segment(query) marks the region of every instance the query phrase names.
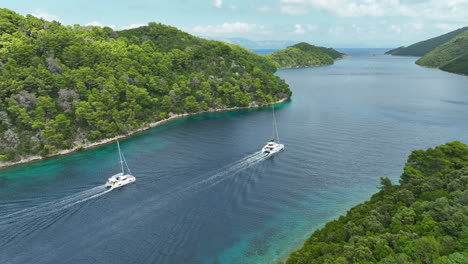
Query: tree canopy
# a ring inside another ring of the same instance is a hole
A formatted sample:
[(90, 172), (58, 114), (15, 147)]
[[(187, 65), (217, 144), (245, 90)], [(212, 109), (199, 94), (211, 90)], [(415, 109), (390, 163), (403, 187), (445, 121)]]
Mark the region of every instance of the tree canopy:
[(354, 207), (337, 220), (327, 223), (322, 229), (315, 231), (299, 250), (292, 253), (286, 263), (290, 264), (299, 263), (303, 264), (328, 263), (370, 263), (393, 264), (407, 263), (424, 264), (457, 264), (468, 263), (468, 147), (463, 143), (455, 141), (425, 151), (421, 150), (413, 151), (409, 157), (398, 185), (393, 185), (388, 178), (381, 178), (380, 191), (372, 196), (370, 200)]
[(272, 60), (277, 63), (277, 68), (287, 68), (306, 67), (313, 66), (326, 65), (333, 64), (335, 59), (340, 58), (345, 54), (339, 52), (331, 48), (320, 47), (316, 46), (303, 42), (286, 48), (286, 49), (276, 51), (271, 53), (266, 56)]
[(108, 27), (84, 26), (65, 26), (56, 21), (46, 21), (30, 15), (22, 16), (8, 9), (0, 9), (0, 161), (13, 160), (36, 154), (46, 156), (60, 150), (130, 132), (151, 122), (167, 118), (172, 113), (196, 112), (217, 108), (268, 104), (292, 95), (288, 85), (274, 74), (276, 66), (271, 60), (235, 45), (198, 38), (172, 27), (152, 22), (146, 26), (117, 32)]
[(449, 41), (460, 34), (467, 30), (468, 30), (468, 27), (464, 27), (430, 39), (418, 42), (407, 47), (401, 47), (391, 50), (390, 50), (385, 53), (391, 55), (408, 56), (423, 56), (430, 52), (439, 46)]
[(423, 56), (415, 62), (417, 64), (422, 66), (435, 67), (442, 70), (455, 73), (468, 75), (468, 27), (463, 27), (440, 36), (416, 43), (407, 47), (400, 47), (386, 52), (385, 54), (405, 56)]
[(435, 67), (439, 68), (443, 70), (458, 73), (468, 74), (468, 65), (467, 61), (468, 55), (468, 29), (466, 31), (460, 34), (449, 41), (439, 46), (427, 54), (416, 61), (416, 64), (424, 66)]

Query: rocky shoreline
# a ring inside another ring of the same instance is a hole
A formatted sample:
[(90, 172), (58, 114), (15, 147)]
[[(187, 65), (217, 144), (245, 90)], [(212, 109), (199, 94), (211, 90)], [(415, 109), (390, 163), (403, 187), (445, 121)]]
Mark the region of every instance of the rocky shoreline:
[(0, 162), (0, 168), (4, 168), (22, 164), (41, 160), (49, 158), (54, 157), (65, 155), (79, 151), (110, 143), (120, 139), (126, 138), (131, 136), (135, 134), (158, 126), (181, 118), (205, 113), (223, 112), (243, 109), (258, 108), (271, 105), (282, 103), (290, 99), (289, 98), (284, 98), (274, 103), (260, 106), (255, 104), (245, 107), (236, 107), (217, 109), (210, 109), (210, 110), (193, 113), (175, 114), (166, 119), (160, 120), (152, 123), (123, 135), (116, 136), (111, 138), (104, 139), (99, 141), (74, 147), (70, 149), (66, 149), (45, 157), (37, 155), (27, 157), (22, 159), (18, 161), (14, 161)]

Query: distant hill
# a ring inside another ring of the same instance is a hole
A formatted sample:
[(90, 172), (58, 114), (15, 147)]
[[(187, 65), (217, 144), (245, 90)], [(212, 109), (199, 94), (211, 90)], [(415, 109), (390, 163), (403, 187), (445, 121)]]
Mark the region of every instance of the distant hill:
[(431, 67), (436, 67), (446, 71), (457, 73), (461, 73), (468, 74), (468, 65), (467, 61), (468, 51), (468, 30), (455, 37), (449, 41), (439, 46), (415, 62), (419, 65)]
[(286, 48), (286, 49), (279, 50), (267, 55), (266, 57), (271, 59), (277, 63), (279, 68), (294, 68), (316, 66), (333, 64), (335, 59), (339, 58), (345, 55), (331, 48), (320, 47), (316, 46), (303, 42)]
[(313, 52), (320, 51), (327, 54), (333, 58), (333, 59), (337, 59), (343, 57), (341, 56), (346, 55), (332, 48), (328, 48), (324, 47), (316, 46), (303, 42), (293, 45), (293, 47), (298, 48), (306, 52)]
[(455, 37), (468, 29), (468, 27), (464, 27), (450, 32), (437, 37), (432, 38), (427, 40), (416, 43), (407, 47), (401, 47), (388, 51), (384, 54), (403, 56), (423, 56), (425, 55), (437, 47), (449, 41)]
[(386, 53), (385, 51), (385, 54), (392, 55), (399, 55), (398, 53), (405, 49), (405, 47), (403, 46), (387, 51)]

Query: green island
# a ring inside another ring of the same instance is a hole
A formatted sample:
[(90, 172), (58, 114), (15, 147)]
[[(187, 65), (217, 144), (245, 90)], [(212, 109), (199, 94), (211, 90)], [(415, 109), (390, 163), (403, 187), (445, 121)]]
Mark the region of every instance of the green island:
[(440, 36), (414, 44), (408, 47), (402, 47), (392, 50), (386, 52), (386, 54), (404, 56), (423, 56), (415, 62), (420, 66), (433, 67), (449, 72), (468, 75), (468, 27), (464, 27)]
[(387, 51), (385, 54), (391, 55), (406, 56), (423, 56), (430, 52), (439, 46), (449, 41), (460, 34), (468, 30), (468, 27), (465, 27), (458, 29), (442, 35), (426, 40), (418, 42), (407, 47), (401, 47)]
[(239, 46), (195, 37), (176, 28), (151, 22), (146, 26), (117, 32), (108, 27), (86, 26), (65, 26), (56, 21), (49, 22), (30, 15), (22, 16), (8, 9), (0, 9), (0, 162), (23, 160), (31, 156), (50, 156), (62, 150), (79, 150), (93, 143), (130, 133), (158, 120), (164, 120), (178, 114), (203, 112), (229, 108), (262, 106), (284, 100), (292, 95), (287, 84), (274, 74), (277, 66), (272, 60)]
[(468, 74), (468, 30), (467, 30), (449, 41), (439, 46), (427, 54), (416, 61), (416, 64), (423, 66), (436, 67), (446, 71), (465, 74)]
[(320, 47), (316, 46), (303, 42), (302, 42), (291, 46), (290, 46), (285, 49), (275, 51), (267, 55), (266, 57), (269, 58), (276, 63), (278, 68), (297, 68), (315, 66), (328, 65), (333, 64), (335, 59), (341, 58), (346, 55), (331, 48)]
[(363, 263), (400, 264), (404, 263), (425, 264), (460, 264), (467, 263), (468, 257), (468, 147), (461, 142), (455, 141), (433, 148), (413, 151), (408, 159), (398, 185), (393, 185), (389, 178), (381, 178), (380, 191), (372, 196), (370, 200), (354, 207), (337, 220), (329, 222), (321, 229), (314, 232), (304, 244), (302, 248), (292, 253), (286, 263), (290, 264), (299, 263), (332, 263), (336, 264), (355, 263)]

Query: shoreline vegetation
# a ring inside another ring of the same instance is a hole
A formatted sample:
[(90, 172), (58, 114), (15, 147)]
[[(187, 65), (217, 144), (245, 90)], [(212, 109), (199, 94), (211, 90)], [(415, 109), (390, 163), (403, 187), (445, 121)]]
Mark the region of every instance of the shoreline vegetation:
[[(328, 66), (332, 64), (323, 64), (321, 65), (317, 65), (303, 66), (289, 67), (279, 68), (276, 70), (292, 69), (296, 69), (311, 68), (324, 66)], [(352, 56), (347, 54), (345, 54), (340, 57), (335, 59), (336, 60), (340, 60), (345, 59), (352, 58)]]
[(468, 27), (463, 27), (445, 34), (426, 40), (414, 44), (407, 47), (401, 47), (387, 51), (385, 54), (397, 56), (416, 56), (421, 57), (414, 62), (419, 66), (426, 67), (437, 68), (444, 71), (464, 75), (468, 75)]
[(277, 69), (275, 62), (266, 57), (237, 45), (199, 38), (173, 27), (153, 22), (137, 28), (115, 31), (109, 27), (72, 25), (63, 25), (57, 21), (48, 21), (29, 15), (23, 16), (5, 8), (0, 8), (2, 43), (0, 47), (0, 163), (7, 164), (68, 153), (70, 149), (82, 148), (90, 142), (105, 142), (136, 131), (148, 124), (156, 124), (190, 113), (204, 112), (215, 109), (235, 109), (257, 105), (266, 105), (291, 96), (292, 92), (284, 80), (274, 74)]
[(454, 38), (436, 48), (417, 60), (415, 63), (421, 66), (431, 67), (440, 69), (444, 71), (466, 75), (468, 75), (468, 27), (467, 30)]
[(342, 53), (330, 48), (321, 47), (312, 45), (308, 43), (302, 42), (284, 49), (275, 51), (265, 56), (270, 59), (276, 63), (278, 69), (284, 69), (301, 68), (314, 67), (334, 64), (335, 59), (341, 59), (346, 58), (347, 54)]
[(70, 149), (61, 150), (48, 156), (44, 156), (36, 155), (25, 158), (18, 161), (14, 161), (0, 162), (0, 170), (6, 168), (12, 167), (18, 165), (29, 163), (37, 162), (45, 159), (54, 158), (82, 151), (93, 148), (99, 146), (111, 143), (121, 139), (125, 139), (144, 131), (157, 127), (161, 125), (166, 124), (181, 118), (209, 113), (226, 112), (245, 109), (252, 109), (265, 107), (275, 105), (281, 104), (291, 99), (290, 97), (281, 99), (276, 102), (268, 104), (261, 105), (253, 104), (249, 106), (243, 107), (231, 107), (227, 108), (211, 109), (194, 113), (174, 114), (167, 118), (159, 121), (152, 122), (142, 127), (132, 131), (124, 135), (119, 135), (111, 138), (107, 138), (99, 141), (76, 146)]
[(351, 208), (348, 212), (318, 229), (306, 240), (301, 248), (291, 253), (287, 259), (279, 262), (289, 264), (309, 264), (332, 263), (338, 264), (361, 263), (374, 263), (391, 264), (410, 263), (455, 264), (465, 263), (468, 258), (467, 232), (468, 228), (468, 146), (458, 141), (454, 141), (426, 150), (415, 150), (409, 156), (397, 185), (392, 183), (390, 179), (381, 177), (379, 191), (368, 200)]

